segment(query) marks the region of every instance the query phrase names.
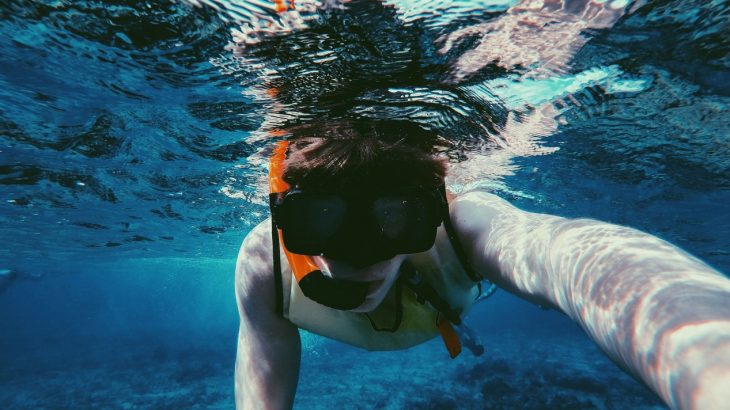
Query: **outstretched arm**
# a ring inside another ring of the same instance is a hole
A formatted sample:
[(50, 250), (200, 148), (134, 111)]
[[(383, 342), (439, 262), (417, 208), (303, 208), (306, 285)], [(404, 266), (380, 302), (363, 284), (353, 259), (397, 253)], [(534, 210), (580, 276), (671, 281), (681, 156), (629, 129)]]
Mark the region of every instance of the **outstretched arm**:
[(521, 211), (495, 195), (475, 191), (460, 196), (452, 204), (452, 218), (475, 268), (485, 273), (486, 278), (531, 301), (559, 309), (576, 321), (611, 358), (643, 380), (672, 408), (693, 409), (724, 408), (730, 401), (730, 280), (697, 259), (668, 243), (641, 231), (587, 219), (570, 219)]
[(275, 312), (274, 282), (271, 259), (270, 222), (266, 221), (251, 232), (246, 238), (239, 253), (236, 270), (236, 294), (241, 322), (239, 331), (235, 372), (236, 409), (288, 409), (292, 407), (298, 379), (301, 347), (298, 328)]

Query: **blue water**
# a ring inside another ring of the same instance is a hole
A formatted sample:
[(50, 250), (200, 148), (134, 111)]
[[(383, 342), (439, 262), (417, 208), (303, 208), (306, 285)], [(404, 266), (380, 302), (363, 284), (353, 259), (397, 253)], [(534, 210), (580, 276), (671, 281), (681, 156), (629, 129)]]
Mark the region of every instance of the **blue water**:
[[(409, 121), (440, 133), (452, 166), (448, 181), (454, 191), (484, 186), (525, 209), (567, 216), (586, 216), (639, 228), (680, 246), (721, 271), (730, 273), (730, 88), (728, 6), (723, 2), (659, 1), (627, 7), (612, 27), (583, 29), (584, 40), (563, 65), (542, 57), (514, 67), (494, 62), (474, 70), (458, 69), (460, 58), (480, 47), (474, 33), (458, 40), (450, 50), (441, 53), (447, 35), (502, 19), (513, 1), (423, 1), (354, 2), (324, 11), (300, 11), (306, 28), (258, 36), (248, 45), (231, 47), (231, 30), (259, 19), (285, 24), (276, 13), (240, 2), (203, 1), (203, 8), (185, 2), (6, 0), (0, 6), (0, 356), (0, 408), (232, 408), (237, 314), (233, 293), (234, 256), (247, 232), (266, 217), (265, 157), (271, 145), (288, 127), (353, 119)], [(488, 352), (478, 359), (465, 353), (452, 362), (437, 339), (406, 352), (366, 353), (306, 333), (296, 408), (664, 408), (654, 394), (618, 369), (568, 320), (499, 292), (471, 315), (470, 321), (483, 337)], [(551, 49), (545, 38), (527, 36), (518, 51)], [(503, 62), (515, 51), (505, 46)], [(530, 123), (542, 111), (544, 120)]]

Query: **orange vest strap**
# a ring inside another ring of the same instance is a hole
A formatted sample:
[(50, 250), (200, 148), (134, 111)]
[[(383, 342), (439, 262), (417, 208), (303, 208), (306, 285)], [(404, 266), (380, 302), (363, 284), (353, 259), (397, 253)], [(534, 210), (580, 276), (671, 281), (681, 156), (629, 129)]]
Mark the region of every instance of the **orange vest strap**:
[(458, 356), (461, 352), (462, 347), (458, 337), (451, 323), (448, 319), (444, 318), (440, 314), (437, 324), (439, 331), (450, 356), (452, 359)]

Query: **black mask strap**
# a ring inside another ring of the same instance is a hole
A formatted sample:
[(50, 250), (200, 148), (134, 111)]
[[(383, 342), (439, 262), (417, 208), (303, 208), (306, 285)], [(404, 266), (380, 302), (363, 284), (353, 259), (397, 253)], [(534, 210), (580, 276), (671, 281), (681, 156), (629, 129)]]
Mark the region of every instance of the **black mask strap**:
[[(272, 249), (274, 276), (275, 290), (275, 297), (276, 311), (279, 316), (283, 316), (283, 294), (284, 290), (283, 287), (281, 263), (279, 237), (274, 216), (273, 213), (271, 217)], [(272, 209), (275, 199), (274, 195), (270, 195), (270, 201)]]

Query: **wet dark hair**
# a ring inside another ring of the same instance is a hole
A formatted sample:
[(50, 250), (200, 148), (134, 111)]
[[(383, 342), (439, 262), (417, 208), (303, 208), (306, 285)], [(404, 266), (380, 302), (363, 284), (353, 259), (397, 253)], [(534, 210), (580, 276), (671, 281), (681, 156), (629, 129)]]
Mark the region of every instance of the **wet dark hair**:
[(317, 135), (297, 136), (291, 140), (285, 163), (284, 180), (289, 184), (303, 189), (327, 192), (373, 192), (410, 186), (435, 187), (442, 183), (446, 173), (446, 161), (433, 154), (436, 136), (421, 129), (390, 123), (375, 127), (371, 125), (364, 127), (335, 125), (336, 130), (331, 127)]

